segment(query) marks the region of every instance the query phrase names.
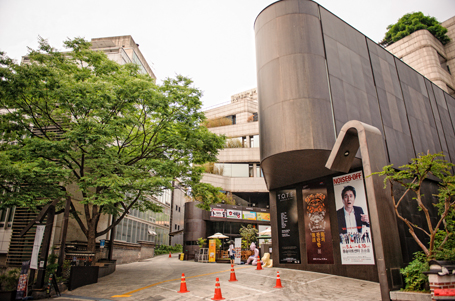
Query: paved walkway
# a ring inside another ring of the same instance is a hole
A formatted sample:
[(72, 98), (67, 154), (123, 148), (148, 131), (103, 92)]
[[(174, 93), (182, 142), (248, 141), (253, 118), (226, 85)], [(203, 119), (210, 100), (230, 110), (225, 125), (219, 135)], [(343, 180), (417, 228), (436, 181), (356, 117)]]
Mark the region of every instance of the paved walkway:
[[(252, 266), (239, 265), (235, 266), (235, 272), (238, 282), (229, 282), (231, 270), (229, 264), (207, 263), (199, 263), (192, 261), (179, 261), (176, 254), (171, 259), (166, 254), (142, 262), (119, 265), (114, 273), (99, 279), (98, 283), (81, 287), (75, 290), (64, 292), (61, 297), (51, 298), (58, 301), (79, 300), (88, 300), (107, 301), (111, 300), (126, 301), (195, 300), (210, 300), (214, 297), (216, 276), (220, 279), (222, 297), (228, 300), (275, 300), (347, 300), (352, 301), (381, 300), (379, 287), (378, 283), (331, 275), (319, 273), (279, 268), (267, 268), (259, 270)], [(186, 283), (189, 293), (179, 293), (182, 273), (186, 275)], [(273, 288), (276, 284), (277, 272), (279, 270), (283, 288), (279, 289)]]

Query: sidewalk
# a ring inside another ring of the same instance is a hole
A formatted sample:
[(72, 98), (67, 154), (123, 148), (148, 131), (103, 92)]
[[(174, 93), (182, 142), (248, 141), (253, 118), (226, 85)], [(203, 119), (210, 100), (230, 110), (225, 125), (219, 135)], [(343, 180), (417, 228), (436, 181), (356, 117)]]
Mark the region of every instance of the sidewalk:
[[(380, 291), (378, 283), (325, 274), (312, 272), (279, 268), (267, 268), (257, 271), (255, 266), (235, 265), (236, 282), (229, 282), (231, 270), (229, 264), (207, 263), (200, 263), (189, 261), (180, 261), (175, 258), (170, 259), (160, 256), (144, 262), (121, 265), (117, 267), (117, 271), (111, 275), (99, 279), (98, 283), (82, 287), (70, 292), (64, 292), (61, 297), (51, 298), (60, 301), (78, 300), (109, 301), (113, 300), (130, 301), (185, 300), (210, 300), (214, 297), (216, 277), (220, 279), (222, 297), (228, 300), (275, 300), (347, 300), (352, 301), (381, 300)], [(180, 293), (181, 273), (185, 273), (188, 293)], [(277, 271), (279, 271), (283, 289), (274, 288), (277, 280)]]

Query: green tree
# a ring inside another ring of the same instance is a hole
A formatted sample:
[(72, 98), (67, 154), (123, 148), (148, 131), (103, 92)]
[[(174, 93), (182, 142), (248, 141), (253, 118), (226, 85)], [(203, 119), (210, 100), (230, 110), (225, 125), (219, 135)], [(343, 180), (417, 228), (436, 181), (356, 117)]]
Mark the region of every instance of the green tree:
[[(443, 153), (433, 154), (421, 155), (413, 159), (411, 163), (406, 165), (401, 166), (398, 170), (391, 165), (385, 166), (382, 172), (373, 173), (373, 175), (384, 176), (384, 181), (385, 187), (389, 184), (396, 216), (406, 224), (409, 232), (420, 247), (428, 259), (434, 258), (438, 259), (454, 252), (454, 241), (453, 235), (454, 225), (455, 191), (455, 178), (450, 171), (455, 165), (450, 163), (443, 159)], [(434, 196), (438, 201), (435, 203), (430, 201), (425, 203), (432, 204), (438, 208), (439, 218), (436, 223), (432, 223), (430, 213), (423, 200), (425, 197), (431, 200), (433, 196), (424, 196), (422, 193), (422, 185), (429, 176), (438, 179), (438, 194)], [(413, 202), (424, 215), (424, 225), (414, 224), (401, 214), (398, 209), (400, 205), (405, 202)], [(425, 234), (429, 240), (428, 246), (416, 235), (416, 230)], [(394, 183), (401, 185), (406, 190), (402, 193), (399, 193), (394, 190)]]
[[(201, 91), (193, 87), (192, 80), (182, 76), (166, 80), (159, 86), (150, 76), (139, 74), (139, 68), (133, 64), (120, 65), (108, 59), (104, 53), (90, 50), (91, 44), (81, 38), (69, 39), (63, 43), (68, 52), (58, 52), (40, 37), (38, 50), (29, 49), (29, 63), (19, 65), (0, 52), (0, 130), (2, 142), (0, 146), (0, 208), (15, 206), (37, 208), (55, 199), (63, 199), (71, 194), (84, 206), (80, 213), (73, 208), (72, 214), (87, 238), (89, 251), (95, 251), (95, 238), (106, 233), (122, 219), (131, 209), (160, 211), (161, 207), (151, 201), (152, 197), (171, 187), (171, 181), (178, 179), (180, 188), (186, 188), (192, 196), (203, 202), (215, 203), (220, 201), (216, 194), (219, 190), (209, 185), (200, 183), (203, 171), (202, 164), (215, 161), (219, 149), (223, 147), (225, 138), (212, 133), (202, 125), (205, 118), (201, 110)], [(114, 224), (104, 229), (97, 229), (101, 214), (116, 214), (117, 218)]]
[(383, 40), (379, 44), (385, 47), (411, 34), (416, 31), (423, 29), (426, 29), (436, 38), (444, 45), (448, 43), (451, 39), (446, 35), (447, 29), (441, 25), (434, 17), (426, 16), (421, 12), (416, 12), (407, 14), (406, 14), (397, 21), (397, 23), (389, 25), (385, 36)]
[(239, 233), (244, 241), (245, 241), (248, 249), (251, 243), (251, 242), (255, 242), (257, 241), (258, 229), (254, 228), (253, 227), (251, 224), (248, 224), (245, 228), (242, 224), (240, 231), (239, 229)]

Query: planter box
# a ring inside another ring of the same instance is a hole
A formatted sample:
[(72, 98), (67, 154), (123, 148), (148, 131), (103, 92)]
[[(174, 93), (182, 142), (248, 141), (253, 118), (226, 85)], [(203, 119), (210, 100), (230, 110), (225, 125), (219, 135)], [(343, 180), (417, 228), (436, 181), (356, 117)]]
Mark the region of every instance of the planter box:
[(391, 291), (390, 294), (390, 299), (393, 301), (406, 301), (410, 300), (415, 301), (430, 301), (432, 300), (431, 295), (430, 293), (420, 293), (397, 291)]
[(430, 264), (430, 271), (424, 273), (428, 276), (428, 281), (429, 281), (432, 300), (454, 300), (453, 296), (448, 298), (444, 297), (434, 296), (434, 289), (455, 289), (455, 275), (452, 273), (455, 269), (455, 264), (452, 262), (431, 260), (429, 264)]
[(16, 290), (12, 290), (14, 291), (0, 291), (0, 300), (3, 301), (14, 301), (16, 296)]
[(99, 266), (72, 266), (71, 268), (70, 277), (68, 283), (68, 289), (70, 291), (82, 286), (94, 283), (97, 283), (99, 270)]

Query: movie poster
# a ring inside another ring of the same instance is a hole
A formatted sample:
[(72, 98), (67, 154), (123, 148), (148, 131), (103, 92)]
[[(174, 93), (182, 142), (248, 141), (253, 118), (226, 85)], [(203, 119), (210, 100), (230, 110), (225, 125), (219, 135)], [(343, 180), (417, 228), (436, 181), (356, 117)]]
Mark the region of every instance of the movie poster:
[(305, 234), (308, 264), (332, 264), (334, 263), (331, 231), (329, 213), (327, 205), (327, 185), (323, 182), (318, 182), (305, 185), (302, 190), (305, 226)]
[(334, 189), (340, 242), (341, 262), (345, 265), (375, 265), (368, 210), (362, 171), (352, 173), (333, 178)]
[(300, 256), (300, 245), (298, 225), (298, 215), (296, 194), (296, 190), (281, 190), (276, 192), (276, 200), (279, 240), (279, 257), (280, 263), (291, 263), (300, 264), (301, 259)]

